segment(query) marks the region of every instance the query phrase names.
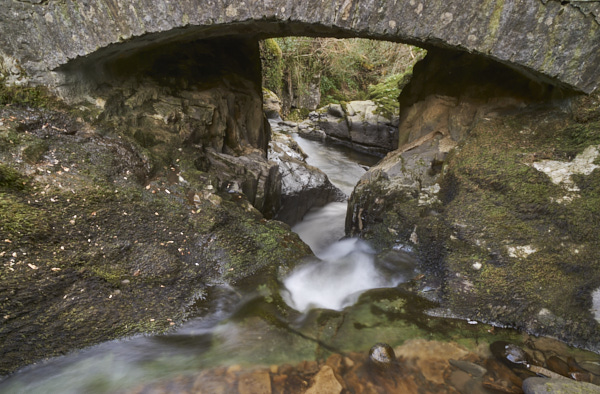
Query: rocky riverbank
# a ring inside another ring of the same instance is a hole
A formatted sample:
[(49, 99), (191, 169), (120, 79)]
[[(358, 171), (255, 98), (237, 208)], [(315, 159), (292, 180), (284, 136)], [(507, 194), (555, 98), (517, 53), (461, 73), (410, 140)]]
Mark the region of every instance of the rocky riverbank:
[(65, 111), (4, 106), (0, 110), (0, 236), (1, 287), (0, 292), (0, 340), (2, 351), (0, 374), (6, 374), (25, 364), (111, 339), (142, 333), (164, 332), (197, 313), (194, 303), (206, 299), (208, 287), (216, 283), (228, 283), (254, 290), (259, 284), (276, 285), (277, 278), (311, 250), (282, 222), (265, 220), (243, 193), (219, 188), (216, 174), (201, 171), (193, 164), (197, 154), (196, 148), (187, 145), (176, 149), (170, 165), (157, 167), (151, 155), (134, 140), (100, 125), (93, 125)]
[(583, 347), (600, 351), (600, 341), (592, 294), (600, 285), (598, 209), (598, 148), (600, 141), (600, 107), (598, 97), (558, 98), (556, 89), (548, 86), (531, 87), (528, 82), (506, 70), (487, 75), (490, 65), (478, 68), (473, 58), (452, 59), (452, 64), (463, 64), (470, 75), (461, 74), (460, 69), (445, 69), (450, 59), (432, 50), (424, 62), (415, 66), (413, 79), (401, 95), (401, 147), (390, 154), (362, 178), (350, 199), (347, 221), (347, 233), (367, 238), (381, 250), (409, 245), (415, 252), (425, 275), (421, 288), (421, 295), (438, 300), (448, 309), (465, 317), (554, 336)]

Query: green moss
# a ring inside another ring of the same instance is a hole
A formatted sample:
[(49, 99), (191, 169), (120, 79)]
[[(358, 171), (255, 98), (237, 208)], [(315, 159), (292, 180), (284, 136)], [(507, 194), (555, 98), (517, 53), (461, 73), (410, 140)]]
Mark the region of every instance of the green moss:
[(272, 91), (281, 93), (283, 80), (284, 66), (281, 49), (275, 39), (267, 39), (260, 42), (260, 51), (263, 74), (263, 86)]
[(495, 38), (500, 25), (500, 21), (502, 16), (502, 12), (504, 7), (504, 0), (491, 0), (496, 2), (492, 14), (490, 15), (489, 28), (487, 36), (490, 40)]
[(38, 162), (46, 152), (48, 149), (48, 145), (45, 141), (41, 141), (37, 140), (27, 146), (23, 150), (22, 154), (23, 158), (26, 162), (30, 164), (34, 164)]
[(306, 119), (311, 111), (309, 109), (303, 108), (295, 108), (291, 109), (289, 114), (286, 118), (287, 120), (299, 122)]
[[(554, 111), (510, 116), (478, 125), (464, 144), (447, 159), (444, 190), (446, 194), (445, 219), (457, 225), (446, 261), (451, 272), (459, 272), (474, 288), (469, 292), (449, 292), (452, 305), (475, 315), (517, 326), (531, 321), (543, 307), (559, 317), (529, 323), (538, 330), (555, 333), (561, 330), (573, 339), (592, 335), (584, 323), (589, 317), (589, 299), (581, 295), (600, 285), (600, 267), (593, 256), (599, 254), (598, 229), (600, 225), (600, 199), (600, 172), (594, 171), (591, 175), (573, 177), (581, 191), (572, 203), (557, 203), (568, 191), (561, 186), (553, 184), (548, 177), (531, 166), (532, 162), (543, 159), (569, 160), (589, 146), (599, 143), (600, 122), (574, 123)], [(510, 248), (528, 245), (536, 251), (528, 256), (511, 256)], [(472, 267), (475, 262), (482, 264), (479, 270)]]
[(15, 236), (20, 237), (38, 235), (49, 232), (50, 226), (47, 220), (47, 216), (45, 212), (22, 202), (13, 195), (0, 192), (0, 229), (8, 236), (13, 237)]
[(390, 120), (394, 116), (398, 116), (399, 110), (399, 103), (398, 98), (403, 88), (408, 82), (412, 76), (412, 68), (406, 72), (389, 76), (382, 82), (376, 85), (371, 85), (369, 88), (369, 94), (368, 98), (373, 101), (378, 106), (377, 113)]
[(22, 190), (26, 188), (29, 184), (29, 180), (14, 169), (6, 165), (0, 163), (0, 190)]
[(12, 104), (21, 105), (25, 105), (35, 107), (47, 107), (57, 100), (50, 95), (47, 89), (43, 87), (33, 87), (11, 86), (6, 86), (1, 79), (0, 82), (0, 105)]

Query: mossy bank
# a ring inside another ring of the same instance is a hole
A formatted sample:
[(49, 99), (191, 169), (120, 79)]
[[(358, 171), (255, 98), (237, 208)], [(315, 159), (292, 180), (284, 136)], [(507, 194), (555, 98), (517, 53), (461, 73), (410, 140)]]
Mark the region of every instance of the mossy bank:
[(194, 304), (207, 298), (207, 288), (218, 283), (240, 284), (251, 290), (263, 285), (275, 286), (280, 275), (311, 251), (281, 222), (266, 221), (241, 193), (218, 192), (214, 175), (199, 171), (193, 164), (198, 152), (192, 148), (180, 148), (170, 165), (159, 167), (147, 152), (135, 142), (100, 125), (93, 126), (65, 112), (8, 105), (0, 108), (0, 308), (0, 376), (26, 364), (111, 339), (143, 333), (160, 333), (175, 327), (198, 310)]
[[(440, 162), (424, 160), (424, 171), (408, 169), (413, 152), (425, 152), (428, 146), (442, 146), (440, 136), (405, 154), (391, 153), (386, 160), (402, 163), (401, 178), (388, 176), (391, 170), (385, 164), (374, 169), (355, 190), (350, 202), (347, 230), (374, 241), (379, 249), (405, 247), (413, 249), (420, 260), (420, 268), (424, 275), (420, 286), (422, 295), (440, 300), (449, 311), (468, 318), (521, 329), (537, 334), (551, 335), (582, 347), (600, 351), (599, 324), (593, 315), (592, 292), (600, 286), (600, 171), (594, 169), (600, 161), (588, 153), (587, 172), (572, 171), (560, 183), (544, 171), (554, 165), (571, 166), (583, 160), (582, 153), (597, 151), (600, 140), (600, 107), (598, 98), (588, 96), (571, 99), (568, 106), (538, 105), (511, 107), (488, 113), (476, 120), (462, 141)], [(410, 170), (421, 175), (413, 184), (406, 183)]]

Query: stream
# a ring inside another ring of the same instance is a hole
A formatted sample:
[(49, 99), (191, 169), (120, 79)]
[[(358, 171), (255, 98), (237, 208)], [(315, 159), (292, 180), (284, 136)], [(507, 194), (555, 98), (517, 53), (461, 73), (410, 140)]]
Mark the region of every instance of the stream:
[[(392, 276), (377, 270), (375, 252), (366, 242), (359, 239), (343, 239), (347, 202), (332, 202), (323, 207), (311, 210), (293, 229), (312, 250), (320, 260), (304, 265), (293, 272), (284, 282), (287, 292), (283, 295), (286, 302), (296, 310), (306, 312), (313, 308), (340, 310), (355, 303), (361, 293), (369, 289), (394, 287), (411, 276), (409, 272), (415, 269), (408, 258), (406, 272), (399, 270)], [(379, 159), (365, 154), (358, 153), (348, 148), (304, 139), (294, 134), (294, 139), (308, 156), (307, 163), (324, 171), (332, 183), (349, 197), (355, 185), (368, 167), (376, 163)]]
[[(490, 343), (505, 341), (522, 346), (538, 364), (546, 365), (550, 357), (572, 358), (586, 371), (600, 374), (600, 356), (572, 348), (550, 338), (535, 338), (523, 333), (475, 322), (436, 316), (448, 316), (447, 311), (439, 311), (436, 304), (410, 293), (410, 282), (416, 275), (414, 261), (408, 252), (400, 251), (392, 256), (377, 254), (370, 245), (360, 239), (343, 239), (346, 204), (337, 202), (312, 211), (292, 229), (310, 246), (319, 259), (300, 266), (284, 280), (283, 299), (298, 312), (284, 318), (270, 301), (270, 294), (244, 294), (228, 286), (213, 286), (210, 290), (210, 301), (196, 305), (198, 316), (167, 335), (134, 337), (106, 343), (26, 367), (0, 382), (0, 393), (102, 393), (233, 392), (248, 393), (271, 392), (302, 392), (318, 384), (316, 376), (330, 368), (343, 380), (348, 392), (360, 392), (359, 387), (372, 392), (442, 392), (485, 393), (496, 387), (511, 388), (532, 372), (509, 367), (495, 360), (490, 352)], [(377, 160), (340, 147), (294, 137), (308, 156), (309, 164), (321, 168), (336, 186), (349, 195), (358, 179)], [(368, 360), (369, 349), (378, 342), (390, 343), (401, 361), (393, 369), (402, 371), (391, 377), (371, 367)]]

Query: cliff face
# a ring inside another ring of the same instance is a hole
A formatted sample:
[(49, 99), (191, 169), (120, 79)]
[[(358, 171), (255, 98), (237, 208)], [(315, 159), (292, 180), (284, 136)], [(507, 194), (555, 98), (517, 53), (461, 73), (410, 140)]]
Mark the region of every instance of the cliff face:
[(184, 42), (225, 35), (252, 36), (315, 35), (345, 37), (354, 36), (400, 41), (426, 47), (445, 47), (478, 54), (501, 62), (528, 73), (535, 78), (555, 81), (585, 92), (594, 92), (600, 82), (598, 69), (600, 62), (600, 7), (597, 3), (565, 2), (550, 0), (441, 1), (397, 0), (338, 0), (325, 2), (318, 0), (296, 1), (282, 0), (239, 2), (220, 0), (205, 1), (201, 7), (195, 2), (184, 0), (89, 0), (85, 1), (27, 0), (5, 2), (0, 10), (0, 55), (2, 72), (12, 81), (27, 80), (57, 87), (61, 85), (67, 65), (77, 59), (97, 64), (132, 51), (162, 43)]

